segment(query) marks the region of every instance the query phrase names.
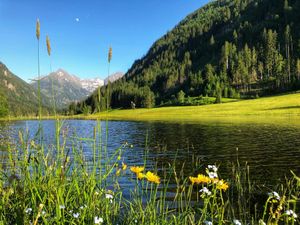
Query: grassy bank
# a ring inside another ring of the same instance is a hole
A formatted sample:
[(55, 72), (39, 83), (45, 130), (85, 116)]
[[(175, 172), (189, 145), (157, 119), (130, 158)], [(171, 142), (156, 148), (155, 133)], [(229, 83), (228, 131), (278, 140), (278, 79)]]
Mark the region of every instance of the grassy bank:
[[(56, 117), (52, 116), (42, 116), (42, 119), (80, 119), (125, 120), (136, 120), (145, 121), (150, 120), (173, 121), (178, 121), (182, 120), (189, 121), (203, 121), (207, 120), (210, 121), (214, 120), (219, 121), (242, 122), (256, 122), (259, 120), (266, 122), (287, 122), (288, 117), (292, 119), (294, 123), (300, 116), (300, 93), (295, 93), (270, 97), (266, 97), (252, 100), (226, 101), (226, 103), (195, 106), (178, 106), (162, 107), (147, 109), (119, 109), (102, 112), (97, 114), (83, 115), (65, 116), (61, 115)], [(38, 119), (38, 117), (10, 117), (0, 119), (2, 120), (12, 120), (10, 121), (19, 120)]]
[(221, 104), (217, 104), (198, 106), (188, 106), (166, 107), (147, 109), (143, 109), (113, 110), (109, 112), (105, 112), (88, 116), (86, 117), (92, 119), (98, 118), (103, 119), (138, 120), (200, 120), (212, 118), (232, 118), (241, 119), (259, 117), (266, 118), (271, 116), (274, 117), (296, 117), (300, 116), (300, 93), (293, 94), (289, 94), (285, 95), (248, 100), (242, 100), (234, 102), (230, 102)]

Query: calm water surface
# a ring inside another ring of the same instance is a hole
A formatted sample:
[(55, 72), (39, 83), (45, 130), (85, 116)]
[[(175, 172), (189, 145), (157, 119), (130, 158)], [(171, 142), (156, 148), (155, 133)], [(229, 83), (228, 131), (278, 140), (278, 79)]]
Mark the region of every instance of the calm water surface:
[[(101, 121), (103, 143), (107, 139), (108, 152), (112, 153), (119, 147), (126, 142), (134, 146), (124, 151), (122, 160), (129, 165), (141, 165), (144, 163), (143, 159), (146, 149), (148, 152), (147, 168), (152, 169), (156, 166), (159, 168), (173, 162), (175, 158), (179, 168), (184, 162), (186, 166), (185, 172), (187, 176), (196, 174), (202, 168), (195, 168), (191, 163), (195, 157), (200, 158), (204, 168), (206, 165), (215, 163), (220, 166), (224, 178), (230, 174), (231, 169), (230, 165), (238, 159), (242, 165), (248, 161), (252, 178), (259, 183), (273, 183), (278, 182), (278, 179), (283, 179), (285, 175), (290, 175), (290, 169), (300, 174), (300, 126), (292, 123), (281, 125), (258, 123), (247, 123), (237, 124), (214, 122), (184, 122), (180, 123), (162, 122)], [(0, 142), (11, 139), (14, 143), (17, 139), (19, 130), (28, 131), (29, 139), (33, 139), (38, 127), (38, 121), (19, 121), (13, 122), (0, 123)], [(71, 140), (77, 135), (78, 137), (93, 138), (93, 131), (95, 126), (97, 126), (97, 121), (89, 120), (68, 120), (64, 122), (64, 132), (67, 132)], [(53, 144), (55, 129), (55, 122), (50, 120), (42, 122), (44, 130), (44, 136), (45, 142), (49, 145)], [(82, 142), (84, 154), (90, 160), (92, 156), (91, 142)], [(123, 179), (121, 177), (121, 185), (124, 188), (129, 188), (131, 184), (127, 178), (131, 176), (129, 170)]]

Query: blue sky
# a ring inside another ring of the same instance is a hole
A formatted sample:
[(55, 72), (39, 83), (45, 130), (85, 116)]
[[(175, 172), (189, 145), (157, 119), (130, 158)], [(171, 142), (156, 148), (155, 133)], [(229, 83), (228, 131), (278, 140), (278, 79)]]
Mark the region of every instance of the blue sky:
[(111, 72), (121, 71), (126, 72), (135, 60), (144, 56), (154, 42), (188, 15), (208, 2), (207, 0), (84, 0), (0, 0), (0, 61), (7, 65), (12, 72), (27, 81), (37, 75), (37, 41), (35, 35), (36, 18), (40, 18), (41, 28), (41, 74), (48, 74), (50, 70), (50, 61), (47, 55), (45, 40), (48, 34), (50, 38), (52, 50), (51, 62), (53, 70), (62, 68), (82, 78), (100, 77), (104, 78), (107, 74), (107, 54), (110, 44), (113, 49), (113, 56), (111, 64)]

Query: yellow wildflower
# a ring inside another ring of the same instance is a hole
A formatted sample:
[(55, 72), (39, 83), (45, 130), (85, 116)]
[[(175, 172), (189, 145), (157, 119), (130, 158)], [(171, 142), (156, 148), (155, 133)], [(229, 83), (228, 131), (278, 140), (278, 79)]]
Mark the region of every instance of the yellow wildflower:
[(127, 169), (127, 165), (126, 164), (122, 162), (122, 170), (126, 170)]
[(142, 173), (138, 173), (137, 175), (138, 179), (142, 179), (146, 177), (146, 175)]
[(196, 183), (197, 177), (191, 177), (190, 175), (189, 180), (190, 180), (192, 184)]
[(136, 166), (138, 167), (130, 167), (130, 170), (134, 173), (138, 174), (142, 172), (143, 170), (144, 172), (144, 167), (142, 167)]
[(196, 177), (189, 177), (189, 178), (193, 185), (194, 183), (198, 184), (205, 183), (210, 183), (211, 181), (212, 180), (208, 177), (204, 175), (200, 174)]
[(220, 180), (217, 178), (211, 178), (211, 183), (215, 184), (219, 183)]
[(122, 169), (117, 169), (116, 174), (116, 176), (120, 176), (121, 170)]
[(212, 180), (208, 177), (204, 175), (200, 174), (199, 174), (197, 178), (197, 183), (210, 183), (211, 181)]
[(224, 180), (220, 180), (217, 184), (217, 189), (226, 191), (227, 190), (229, 186)]
[(146, 177), (149, 182), (152, 182), (158, 184), (160, 183), (160, 177), (153, 173), (149, 171), (146, 173)]

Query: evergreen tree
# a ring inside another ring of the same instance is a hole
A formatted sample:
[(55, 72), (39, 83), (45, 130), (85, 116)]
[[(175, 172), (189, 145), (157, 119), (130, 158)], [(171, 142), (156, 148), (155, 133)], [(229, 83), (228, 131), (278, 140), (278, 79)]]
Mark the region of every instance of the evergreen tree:
[(215, 43), (215, 40), (213, 34), (210, 39), (210, 44), (212, 47)]
[(290, 27), (291, 26), (287, 25), (285, 31), (285, 51), (287, 62), (286, 69), (287, 67), (288, 80), (287, 82), (291, 83), (291, 68), (290, 70), (291, 65), (289, 64), (291, 64), (290, 55), (290, 50), (291, 36)]

